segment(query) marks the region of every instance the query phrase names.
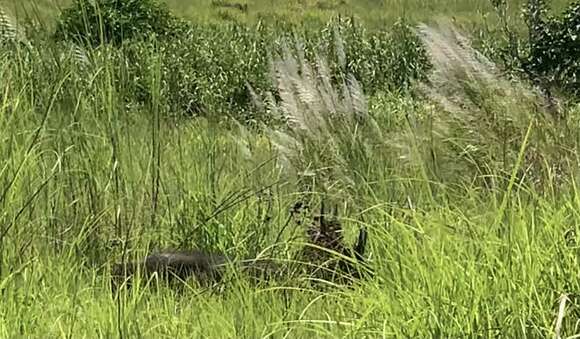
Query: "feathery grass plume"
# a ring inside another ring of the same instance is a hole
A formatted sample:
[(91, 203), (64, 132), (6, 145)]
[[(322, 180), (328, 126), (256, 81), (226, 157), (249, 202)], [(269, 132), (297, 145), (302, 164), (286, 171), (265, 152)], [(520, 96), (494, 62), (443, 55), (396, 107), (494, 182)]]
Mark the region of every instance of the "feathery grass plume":
[(15, 17), (11, 16), (7, 11), (0, 7), (0, 43), (7, 42), (17, 43), (25, 45), (30, 47), (30, 41), (27, 36), (27, 33), (25, 29), (19, 22)]
[(82, 47), (78, 45), (73, 43), (72, 45), (71, 43), (71, 51), (75, 61), (80, 65), (84, 67), (90, 65), (90, 61), (86, 50)]
[(4, 11), (2, 7), (0, 7), (0, 42), (5, 41), (15, 41), (18, 35), (18, 31), (13, 19)]
[(539, 91), (518, 81), (503, 78), (495, 64), (469, 45), (470, 40), (448, 21), (440, 20), (436, 26), (419, 25), (417, 31), (430, 56), (433, 69), (428, 81), (419, 84), (419, 89), (440, 107), (431, 107), (427, 117), (419, 117), (411, 123), (411, 129), (404, 135), (402, 144), (414, 144), (415, 157), (408, 154), (403, 158), (411, 159), (419, 157), (435, 177), (445, 181), (454, 178), (471, 181), (476, 176), (510, 172), (514, 166), (527, 129), (531, 124), (535, 127), (526, 156), (525, 166), (541, 171), (545, 170), (545, 156), (538, 158), (534, 152), (548, 152), (554, 145), (556, 127), (543, 105), (544, 99)]
[(366, 98), (360, 85), (353, 75), (348, 75), (345, 81), (338, 80), (339, 86), (335, 85), (336, 80), (332, 78), (326, 61), (319, 54), (315, 54), (313, 63), (305, 57), (303, 46), (297, 42), (292, 50), (288, 44), (283, 44), (282, 53), (272, 61), (271, 72), (280, 99), (277, 103), (271, 94), (267, 94), (265, 99), (255, 98), (257, 108), (263, 108), (276, 119), (280, 116), (284, 126), (278, 129), (267, 128), (268, 134), (279, 154), (279, 162), (289, 174), (309, 173), (308, 182), (315, 181), (323, 191), (327, 191), (333, 187), (337, 190), (346, 192), (356, 185), (355, 173), (358, 167), (368, 164), (369, 145), (382, 142), (381, 132), (375, 120), (369, 115)]

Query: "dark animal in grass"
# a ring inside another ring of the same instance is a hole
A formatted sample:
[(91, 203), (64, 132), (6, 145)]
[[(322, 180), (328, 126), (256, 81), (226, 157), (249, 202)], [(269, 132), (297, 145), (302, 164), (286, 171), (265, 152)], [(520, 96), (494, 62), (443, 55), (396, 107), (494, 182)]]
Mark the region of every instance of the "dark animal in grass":
[[(307, 233), (309, 244), (303, 249), (300, 260), (306, 264), (306, 273), (318, 278), (339, 283), (348, 283), (363, 277), (363, 273), (370, 271), (364, 264), (364, 253), (367, 241), (367, 233), (365, 228), (360, 229), (357, 243), (352, 249), (344, 245), (342, 226), (337, 217), (336, 208), (333, 217), (326, 216), (322, 205), (320, 215), (314, 217), (314, 221), (307, 229)], [(154, 274), (166, 282), (185, 281), (193, 277), (200, 285), (209, 286), (222, 280), (227, 265), (233, 263), (226, 256), (219, 254), (214, 254), (196, 250), (185, 251), (181, 250), (164, 250), (147, 256), (143, 261), (114, 265), (112, 269), (112, 287), (115, 292), (122, 283), (130, 286), (132, 278), (137, 273), (149, 280)], [(268, 259), (250, 259), (235, 263), (235, 267), (255, 281), (268, 280), (273, 277), (279, 277), (288, 272), (288, 267), (283, 267)]]
[(343, 229), (338, 217), (337, 209), (335, 209), (332, 216), (325, 215), (324, 208), (322, 204), (320, 215), (314, 217), (314, 222), (308, 227), (306, 232), (309, 244), (304, 249), (301, 254), (303, 263), (305, 261), (312, 269), (313, 276), (320, 279), (342, 283), (348, 283), (361, 278), (367, 273), (371, 273), (369, 267), (365, 264), (364, 255), (368, 235), (365, 227), (360, 229), (357, 241), (352, 249), (344, 244)]
[(221, 279), (221, 273), (219, 266), (226, 263), (226, 258), (221, 255), (211, 254), (196, 250), (188, 251), (167, 250), (148, 255), (143, 261), (136, 262), (120, 263), (113, 266), (111, 274), (112, 278), (113, 291), (117, 290), (120, 284), (125, 283), (130, 288), (133, 277), (137, 274), (146, 279), (150, 278), (156, 274), (160, 279), (170, 283), (176, 280), (186, 281), (193, 276), (200, 284), (205, 285)]
[[(196, 280), (202, 286), (208, 287), (218, 282), (222, 281), (227, 265), (231, 263), (226, 256), (204, 252), (199, 250), (165, 250), (148, 255), (143, 261), (115, 264), (112, 269), (112, 286), (113, 292), (117, 291), (121, 284), (125, 283), (127, 287), (131, 287), (131, 280), (137, 274), (147, 279), (151, 278), (156, 274), (160, 279), (170, 284), (176, 281), (186, 281), (191, 278)], [(249, 259), (237, 263), (243, 272), (246, 273), (257, 281), (266, 280), (278, 271), (279, 267), (273, 261), (266, 259)]]

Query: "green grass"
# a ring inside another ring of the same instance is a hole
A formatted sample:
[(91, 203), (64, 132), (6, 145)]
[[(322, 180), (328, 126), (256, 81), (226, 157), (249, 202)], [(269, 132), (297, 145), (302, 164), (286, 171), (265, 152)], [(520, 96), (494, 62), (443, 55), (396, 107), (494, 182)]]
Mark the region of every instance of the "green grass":
[[(243, 128), (230, 121), (215, 122), (202, 119), (165, 120), (159, 59), (152, 50), (141, 75), (152, 93), (142, 105), (129, 102), (115, 53), (106, 48), (87, 50), (88, 67), (50, 40), (37, 45), (0, 48), (0, 166), (0, 338), (445, 338), (468, 337), (542, 338), (553, 337), (560, 295), (570, 294), (563, 322), (562, 338), (577, 334), (578, 302), (580, 199), (577, 189), (578, 106), (565, 107), (567, 120), (557, 123), (540, 119), (537, 99), (494, 91), (481, 84), (467, 84), (480, 107), (433, 127), (442, 109), (407, 93), (381, 92), (369, 98), (369, 114), (377, 124), (379, 134), (362, 134), (347, 123), (337, 122), (321, 140), (307, 138), (299, 163), (315, 175), (298, 175), (280, 165), (271, 135)], [(222, 251), (233, 257), (251, 256), (274, 245), (283, 259), (300, 245), (290, 240), (294, 226), (285, 229), (290, 207), (300, 198), (320, 199), (324, 195), (339, 206), (349, 242), (361, 224), (369, 229), (369, 260), (377, 275), (354, 286), (314, 289), (293, 280), (255, 287), (236, 277), (221, 290), (204, 291), (193, 285), (180, 294), (167, 288), (149, 289), (140, 286), (116, 300), (111, 298), (109, 266), (122, 258), (125, 245), (130, 257), (140, 258), (152, 247), (186, 246)], [(384, 2), (381, 13), (370, 14), (371, 0), (348, 8), (369, 20), (390, 20), (406, 10), (418, 19), (430, 17), (431, 10), (419, 1)], [(435, 1), (432, 11), (457, 15), (469, 20), (486, 1)], [(214, 8), (190, 5), (174, 5), (185, 16), (214, 18)], [(250, 15), (273, 10), (266, 1), (252, 5)], [(522, 177), (522, 167), (539, 177), (539, 184)], [(565, 165), (561, 175), (552, 168), (556, 159)], [(319, 173), (331, 173), (324, 184), (318, 183)], [(308, 185), (318, 188), (313, 192), (305, 192)], [(281, 243), (273, 244), (283, 229)]]

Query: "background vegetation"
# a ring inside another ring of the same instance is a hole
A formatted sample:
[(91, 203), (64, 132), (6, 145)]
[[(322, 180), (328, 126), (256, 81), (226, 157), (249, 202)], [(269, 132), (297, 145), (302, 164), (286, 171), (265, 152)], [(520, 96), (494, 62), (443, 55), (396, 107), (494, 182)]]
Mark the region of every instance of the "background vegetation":
[[(3, 2), (0, 17), (0, 158), (0, 315), (0, 337), (279, 338), (481, 337), (569, 337), (578, 333), (578, 234), (580, 197), (577, 192), (579, 107), (576, 98), (577, 2), (555, 1), (540, 11), (536, 22), (531, 15), (519, 17), (520, 4), (491, 1), (338, 1), (168, 2), (168, 8), (148, 0), (128, 0), (122, 12), (114, 0), (101, 0), (98, 14), (86, 2)], [(217, 290), (203, 290), (193, 285), (181, 294), (166, 288), (150, 290), (139, 287), (116, 300), (110, 297), (110, 264), (125, 257), (140, 258), (152, 248), (181, 247), (220, 251), (236, 259), (268, 254), (285, 261), (302, 242), (300, 228), (289, 220), (289, 210), (299, 199), (316, 208), (321, 200), (338, 205), (349, 242), (361, 224), (369, 229), (369, 261), (377, 275), (348, 288), (327, 282), (323, 290), (306, 281), (275, 281), (255, 287), (236, 275)], [(552, 41), (560, 41), (563, 53), (551, 53)], [(535, 26), (542, 34), (530, 35)]]
[[(402, 17), (412, 20), (424, 21), (433, 19), (434, 15), (443, 15), (452, 16), (457, 20), (467, 25), (480, 24), (484, 21), (495, 20), (489, 15), (493, 9), (492, 1), (485, 0), (467, 0), (463, 1), (453, 0), (434, 0), (427, 3), (420, 0), (365, 0), (361, 1), (343, 0), (291, 0), (287, 1), (265, 0), (206, 1), (202, 0), (183, 1), (179, 0), (169, 0), (165, 2), (175, 11), (176, 15), (198, 22), (222, 22), (232, 21), (248, 23), (253, 23), (259, 20), (273, 21), (284, 20), (293, 22), (324, 23), (337, 14), (348, 16), (358, 16), (368, 27), (379, 28), (392, 23)], [(24, 0), (20, 1), (4, 0), (6, 6), (13, 12), (23, 8), (30, 10), (36, 7), (38, 12), (42, 17), (51, 18), (58, 15), (59, 8), (65, 8), (72, 0)], [(522, 0), (508, 1), (511, 14), (516, 14), (526, 1)], [(551, 0), (553, 11), (561, 11), (571, 1), (567, 0)]]

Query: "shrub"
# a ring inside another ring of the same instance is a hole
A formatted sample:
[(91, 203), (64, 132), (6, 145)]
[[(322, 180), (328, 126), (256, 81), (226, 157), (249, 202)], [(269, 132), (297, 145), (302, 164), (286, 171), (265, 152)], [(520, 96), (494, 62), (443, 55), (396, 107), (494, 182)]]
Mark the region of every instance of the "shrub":
[(580, 94), (580, 1), (575, 1), (558, 17), (549, 16), (543, 0), (530, 1), (526, 15), (530, 33), (529, 50), (528, 54), (523, 57), (522, 67), (529, 74), (536, 78), (543, 79), (549, 83), (555, 85), (575, 94)]
[(227, 114), (243, 120), (256, 119), (248, 109), (250, 100), (246, 85), (249, 84), (261, 91), (270, 88), (270, 80), (268, 74), (268, 52), (272, 45), (272, 41), (259, 31), (235, 24), (223, 24), (218, 27), (192, 25), (186, 33), (177, 38), (154, 42), (143, 41), (130, 43), (123, 46), (123, 51), (128, 60), (122, 64), (128, 65), (128, 79), (132, 79), (128, 85), (135, 89), (136, 97), (146, 101), (150, 97), (147, 77), (142, 75), (149, 72), (152, 50), (159, 56), (163, 106), (171, 116), (194, 116), (219, 117)]
[(525, 37), (517, 33), (517, 28), (508, 21), (506, 2), (498, 0), (492, 0), (503, 26), (500, 38), (492, 33), (486, 40), (493, 41), (490, 46), (485, 46), (490, 54), (496, 54), (509, 71), (523, 74), (547, 91), (554, 88), (565, 91), (569, 94), (578, 96), (580, 92), (580, 83), (578, 79), (580, 75), (580, 1), (574, 1), (558, 16), (550, 14), (548, 3), (544, 0), (528, 0), (523, 12), (528, 33)]
[(55, 35), (58, 40), (73, 40), (77, 42), (85, 42), (95, 46), (104, 43), (119, 44), (126, 40), (146, 37), (152, 35), (163, 36), (176, 34), (184, 23), (172, 15), (166, 6), (160, 4), (155, 0), (74, 0), (71, 6), (64, 10), (57, 25)]

